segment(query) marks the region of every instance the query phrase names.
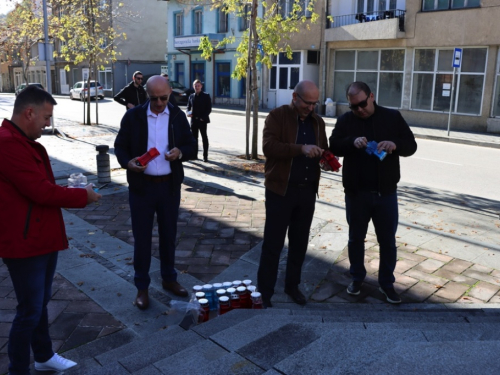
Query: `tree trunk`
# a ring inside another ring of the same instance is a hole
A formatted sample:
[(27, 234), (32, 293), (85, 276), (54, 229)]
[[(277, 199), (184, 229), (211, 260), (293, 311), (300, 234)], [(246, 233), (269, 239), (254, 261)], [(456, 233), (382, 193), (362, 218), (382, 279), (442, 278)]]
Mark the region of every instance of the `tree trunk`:
[(96, 125), (98, 125), (99, 124), (98, 115), (98, 78), (97, 64), (98, 63), (94, 62), (95, 79), (95, 94), (96, 112)]
[[(250, 158), (250, 127), (251, 105), (251, 80), (250, 82), (251, 76), (251, 67), (250, 63), (251, 57), (252, 35), (252, 29), (253, 28), (249, 27), (248, 34), (249, 41), (248, 42), (247, 64), (246, 87), (245, 86), (246, 93), (246, 150), (245, 154), (248, 161)], [(250, 16), (251, 23), (254, 16), (253, 9)]]
[(257, 67), (256, 64), (257, 50), (259, 39), (257, 34), (256, 23), (258, 0), (252, 0), (252, 13), (254, 16), (251, 20), (251, 27), (253, 38), (251, 46), (251, 73), (252, 71), (251, 77), (252, 81), (251, 88), (252, 86), (253, 109), (253, 120), (252, 143), (252, 159), (258, 159), (258, 111), (259, 99)]
[(91, 125), (90, 106), (90, 98), (91, 100), (90, 93), (90, 85), (91, 75), (92, 59), (90, 59), (89, 64), (89, 73), (87, 79), (86, 87), (88, 91), (87, 94), (86, 98), (87, 112), (87, 118), (85, 124), (86, 125)]

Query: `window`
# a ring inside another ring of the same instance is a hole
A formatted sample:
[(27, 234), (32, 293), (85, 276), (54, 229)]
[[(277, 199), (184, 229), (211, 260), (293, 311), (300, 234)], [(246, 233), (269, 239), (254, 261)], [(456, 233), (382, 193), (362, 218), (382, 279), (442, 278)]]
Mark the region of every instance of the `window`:
[(366, 83), (375, 95), (378, 104), (389, 107), (400, 108), (402, 99), (404, 74), (405, 51), (402, 49), (386, 50), (344, 50), (336, 51), (335, 56), (334, 83), (334, 96), (333, 100), (338, 102), (347, 103), (345, 92), (349, 84), (354, 81), (362, 81)]
[(379, 11), (390, 10), (396, 10), (397, 8), (397, 0), (378, 0), (378, 6), (377, 10)]
[(373, 14), (377, 14), (384, 11), (391, 10), (397, 10), (397, 0), (357, 0), (357, 13), (369, 14), (369, 15)]
[(240, 31), (244, 31), (248, 29), (249, 27), (250, 16), (251, 8), (251, 4), (245, 4), (245, 5), (239, 20), (239, 29)]
[(224, 9), (219, 8), (218, 11), (218, 33), (226, 33), (228, 30), (228, 13), (226, 13)]
[(276, 84), (277, 72), (277, 68), (278, 67), (274, 66), (271, 68), (270, 75), (270, 90), (276, 90)]
[(230, 80), (231, 82), (230, 73), (230, 63), (216, 63), (216, 97), (230, 97)]
[(357, 0), (357, 13), (361, 13), (372, 14), (375, 9), (375, 0)]
[(288, 58), (285, 52), (280, 52), (278, 56), (278, 60), (280, 65), (287, 64), (300, 64), (301, 53), (299, 52), (292, 52), (292, 56), (291, 59)]
[[(452, 87), (453, 73), (452, 61), (453, 57), (453, 49), (416, 49), (414, 59), (411, 108), (423, 110), (445, 112), (449, 111)], [(455, 88), (452, 112), (456, 113), (480, 115), (483, 89), (486, 69), (487, 48), (463, 48), (462, 65), (455, 77)]]
[(297, 12), (296, 16), (301, 17), (305, 15), (307, 17), (311, 17), (311, 12), (307, 9), (309, 5), (309, 0), (279, 0), (279, 11), (282, 17), (284, 18), (288, 18), (293, 12), (293, 7), (295, 2), (297, 1), (301, 8), (301, 12)]
[(423, 0), (422, 9), (424, 11), (444, 10), (455, 9), (478, 7), (480, 6), (480, 0)]
[(500, 117), (500, 51), (499, 53), (499, 57), (498, 61), (499, 61), (497, 69), (496, 80), (496, 88), (494, 97), (493, 108), (493, 116), (498, 117)]
[(202, 34), (202, 17), (203, 13), (201, 9), (195, 9), (193, 13), (193, 34)]
[(183, 28), (184, 30), (183, 23), (184, 19), (183, 14), (182, 12), (176, 12), (178, 13), (174, 13), (174, 36), (180, 36), (184, 35)]
[(99, 80), (104, 90), (112, 90), (112, 72), (111, 68), (105, 68), (105, 70), (103, 70), (99, 71)]
[(185, 70), (184, 63), (180, 62), (179, 63), (175, 63), (175, 81), (176, 81), (182, 85), (188, 87), (191, 85), (186, 85), (185, 80)]

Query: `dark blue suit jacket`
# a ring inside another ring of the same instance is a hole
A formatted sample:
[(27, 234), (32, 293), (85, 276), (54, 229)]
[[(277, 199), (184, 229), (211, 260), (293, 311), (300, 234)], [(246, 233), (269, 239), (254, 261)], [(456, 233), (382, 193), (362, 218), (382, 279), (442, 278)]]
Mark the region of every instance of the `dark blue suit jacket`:
[[(147, 102), (128, 110), (122, 119), (119, 131), (114, 144), (115, 150), (115, 154), (121, 167), (127, 170), (127, 180), (129, 184), (129, 189), (137, 193), (143, 192), (144, 177), (143, 173), (130, 172), (127, 168), (129, 161), (135, 157), (139, 157), (147, 151), (148, 131), (147, 111), (149, 104), (149, 99)], [(170, 112), (169, 120), (168, 143), (170, 149), (177, 147), (182, 153), (182, 160), (175, 160), (170, 162), (173, 178), (170, 180), (174, 188), (180, 188), (184, 178), (184, 174), (182, 162), (195, 158), (197, 150), (197, 143), (190, 130), (190, 127), (185, 114), (176, 106), (168, 102), (168, 108)]]

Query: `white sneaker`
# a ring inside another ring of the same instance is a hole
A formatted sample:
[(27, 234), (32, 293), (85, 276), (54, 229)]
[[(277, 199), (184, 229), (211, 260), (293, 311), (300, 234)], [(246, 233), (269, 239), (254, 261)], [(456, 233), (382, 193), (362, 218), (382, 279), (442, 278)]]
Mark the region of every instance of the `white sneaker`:
[(37, 371), (63, 371), (75, 366), (77, 363), (60, 356), (56, 352), (52, 358), (47, 361), (43, 363), (35, 362), (35, 366), (34, 366)]

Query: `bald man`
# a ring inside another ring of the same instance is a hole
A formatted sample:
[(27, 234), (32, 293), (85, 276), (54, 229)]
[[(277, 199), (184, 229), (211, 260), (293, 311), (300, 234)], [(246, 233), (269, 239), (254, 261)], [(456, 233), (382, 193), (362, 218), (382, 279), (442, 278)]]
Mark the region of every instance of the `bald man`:
[(272, 307), (271, 300), (277, 278), (280, 254), (283, 248), (286, 234), (288, 229), (289, 244), (285, 280), (285, 293), (289, 295), (295, 303), (302, 305), (306, 304), (306, 298), (299, 289), (301, 278), (301, 270), (307, 248), (310, 228), (315, 208), (316, 195), (318, 191), (320, 175), (319, 161), (323, 151), (328, 147), (324, 120), (314, 113), (319, 99), (319, 91), (314, 82), (305, 80), (298, 83), (293, 91), (291, 103), (272, 110), (266, 118), (263, 134), (263, 152), (266, 157), (265, 170), (266, 222), (258, 275), (258, 288), (262, 295), (264, 307)]
[[(149, 79), (146, 86), (149, 100), (145, 103), (127, 111), (122, 120), (119, 132), (115, 141), (115, 153), (120, 164), (127, 172), (127, 180), (129, 184), (129, 200), (134, 240), (134, 280), (137, 290), (135, 305), (140, 309), (146, 309), (149, 305), (148, 288), (151, 280), (149, 274), (151, 258), (152, 233), (155, 213), (157, 217), (159, 238), (160, 267), (163, 288), (177, 296), (186, 297), (189, 292), (178, 283), (175, 267), (175, 247), (178, 213), (180, 202), (180, 191), (184, 176), (182, 162), (192, 159), (196, 156), (197, 144), (191, 133), (186, 116), (178, 107), (168, 102), (171, 91), (169, 83), (164, 77), (157, 75)], [(138, 165), (137, 159), (153, 147), (160, 151), (160, 156), (151, 161), (146, 166)]]

